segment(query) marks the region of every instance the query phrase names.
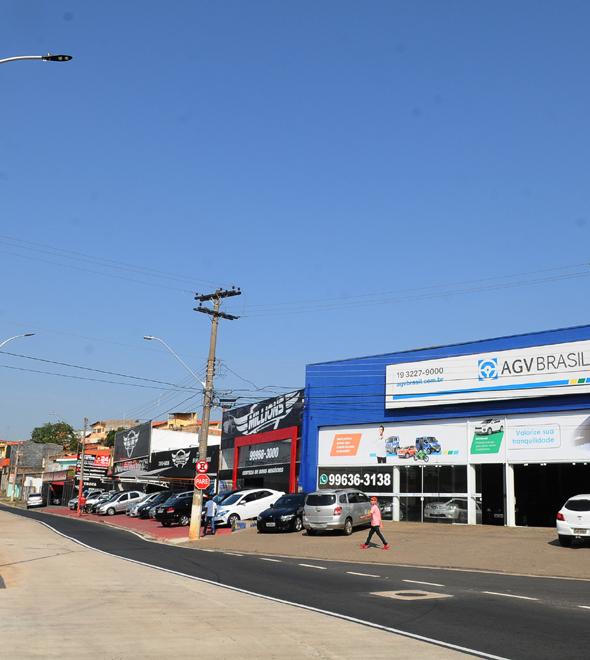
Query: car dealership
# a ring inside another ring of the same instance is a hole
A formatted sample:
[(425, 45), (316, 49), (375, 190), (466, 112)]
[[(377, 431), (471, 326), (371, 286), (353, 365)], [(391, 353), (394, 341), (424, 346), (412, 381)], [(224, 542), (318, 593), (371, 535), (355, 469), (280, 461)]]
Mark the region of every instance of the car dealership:
[(355, 486), (378, 496), (386, 516), (403, 521), (542, 526), (554, 525), (556, 513), (568, 497), (590, 491), (590, 326), (576, 327), (308, 365), (306, 369), (305, 403), (301, 450), (300, 483), (305, 491), (342, 486)]

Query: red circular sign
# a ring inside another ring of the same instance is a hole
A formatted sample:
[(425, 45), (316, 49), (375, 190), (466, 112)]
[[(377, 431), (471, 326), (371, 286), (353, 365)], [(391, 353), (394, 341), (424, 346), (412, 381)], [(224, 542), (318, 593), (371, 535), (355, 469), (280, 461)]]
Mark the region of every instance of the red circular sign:
[(201, 474), (197, 474), (194, 480), (195, 487), (200, 490), (204, 490), (210, 486), (211, 481), (208, 475), (200, 473)]
[(209, 466), (208, 462), (205, 460), (199, 460), (196, 464), (196, 468), (197, 472), (202, 473), (207, 473)]

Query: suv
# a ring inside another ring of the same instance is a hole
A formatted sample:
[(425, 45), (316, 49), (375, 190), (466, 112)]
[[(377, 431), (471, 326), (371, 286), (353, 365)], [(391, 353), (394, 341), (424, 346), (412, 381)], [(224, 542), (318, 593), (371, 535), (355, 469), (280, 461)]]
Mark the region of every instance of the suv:
[(370, 500), (366, 494), (356, 489), (346, 488), (317, 491), (307, 495), (303, 516), (303, 525), (307, 531), (308, 535), (312, 535), (321, 530), (340, 530), (346, 535), (350, 535), (356, 526), (365, 526), (370, 524)]
[(432, 436), (424, 436), (416, 438), (416, 450), (422, 450), (429, 454), (441, 454), (441, 449), (440, 444), (436, 438)]
[(224, 499), (222, 503), (218, 506), (218, 510), (215, 520), (216, 525), (228, 525), (233, 527), (237, 521), (255, 518), (263, 511), (267, 509), (279, 499), (285, 492), (268, 489), (249, 489), (237, 492)]
[(590, 494), (581, 494), (569, 498), (557, 514), (556, 519), (556, 523), (558, 539), (561, 546), (568, 547), (572, 545), (574, 538), (590, 538)]
[(156, 506), (155, 513), (155, 519), (159, 521), (165, 527), (169, 527), (173, 523), (177, 523), (183, 526), (189, 525), (191, 517), (191, 511), (193, 496), (193, 490), (173, 494), (164, 502)]
[(145, 493), (138, 491), (124, 491), (119, 493), (118, 493), (97, 507), (96, 512), (100, 515), (107, 515), (112, 516), (120, 512), (124, 512), (132, 501), (138, 502), (146, 497)]
[(491, 435), (492, 433), (503, 432), (503, 425), (501, 419), (493, 419), (489, 418), (482, 421), (476, 425), (474, 430), (476, 435)]

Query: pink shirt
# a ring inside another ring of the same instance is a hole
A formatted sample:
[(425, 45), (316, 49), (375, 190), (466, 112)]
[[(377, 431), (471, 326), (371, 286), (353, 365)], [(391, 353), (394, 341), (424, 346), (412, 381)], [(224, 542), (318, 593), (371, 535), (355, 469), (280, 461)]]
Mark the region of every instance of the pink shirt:
[(371, 507), (371, 526), (376, 527), (380, 527), (382, 522), (381, 513), (379, 508), (377, 504), (373, 504)]

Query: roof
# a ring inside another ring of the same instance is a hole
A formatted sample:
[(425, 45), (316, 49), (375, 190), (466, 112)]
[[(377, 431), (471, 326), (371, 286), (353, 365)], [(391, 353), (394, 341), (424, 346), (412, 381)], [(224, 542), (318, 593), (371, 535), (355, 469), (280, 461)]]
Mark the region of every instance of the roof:
[(398, 355), (404, 355), (448, 348), (455, 348), (467, 346), (476, 346), (487, 342), (500, 341), (515, 339), (530, 338), (556, 333), (564, 333), (584, 330), (590, 334), (590, 325), (583, 325), (575, 326), (508, 335), (482, 339), (472, 340), (450, 344), (439, 344), (417, 348), (402, 350), (395, 350), (384, 353), (367, 355), (312, 363), (306, 365), (309, 367), (320, 366), (328, 364), (335, 364), (373, 358), (385, 358), (393, 354)]

